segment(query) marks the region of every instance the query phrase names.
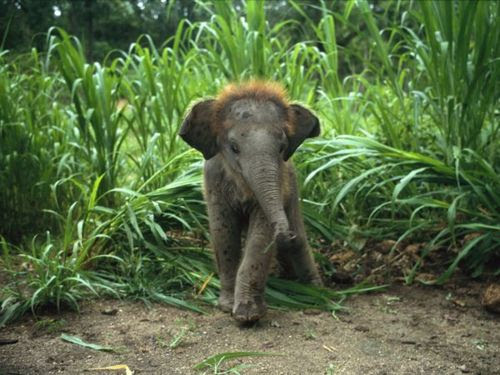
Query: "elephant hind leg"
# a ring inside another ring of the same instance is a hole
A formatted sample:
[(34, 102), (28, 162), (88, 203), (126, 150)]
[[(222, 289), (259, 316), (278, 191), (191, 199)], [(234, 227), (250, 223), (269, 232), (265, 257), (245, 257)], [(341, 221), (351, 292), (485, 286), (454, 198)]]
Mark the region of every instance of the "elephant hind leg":
[(295, 280), (319, 286), (323, 285), (322, 281), (316, 266), (310, 249), (306, 242), (297, 234), (297, 243), (289, 246), (277, 249), (277, 257), (280, 269), (280, 277), (287, 279)]
[(289, 279), (293, 279), (319, 286), (323, 285), (322, 281), (307, 241), (302, 215), (300, 211), (298, 200), (294, 200), (286, 210), (290, 225), (290, 229), (296, 233), (296, 237), (292, 243), (285, 247), (281, 247), (277, 249), (277, 256), (281, 270), (281, 276)]

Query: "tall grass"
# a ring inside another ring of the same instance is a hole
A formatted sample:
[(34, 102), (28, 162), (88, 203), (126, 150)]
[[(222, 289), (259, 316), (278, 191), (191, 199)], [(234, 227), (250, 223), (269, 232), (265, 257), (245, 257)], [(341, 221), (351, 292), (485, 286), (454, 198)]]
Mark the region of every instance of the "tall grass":
[[(0, 234), (18, 242), (23, 236), (50, 229), (50, 220), (41, 209), (56, 207), (46, 205), (52, 191), (52, 183), (63, 177), (72, 175), (76, 171), (71, 139), (68, 134), (72, 125), (65, 111), (65, 103), (52, 100), (61, 95), (62, 87), (58, 78), (51, 75), (37, 51), (33, 50), (28, 56), (19, 57), (11, 62), (7, 51), (0, 52)], [(58, 192), (69, 197), (74, 196), (70, 188)], [(23, 59), (29, 60), (29, 64), (24, 63)]]
[[(112, 51), (103, 63), (87, 63), (78, 40), (56, 27), (48, 31), (47, 49), (16, 57), (5, 51), (0, 52), (0, 233), (2, 240), (1, 263), (8, 272), (7, 285), (0, 293), (4, 321), (47, 305), (77, 307), (78, 300), (90, 294), (126, 296), (147, 301), (155, 300), (202, 312), (203, 308), (196, 300), (214, 303), (219, 286), (208, 250), (207, 225), (201, 190), (201, 156), (181, 142), (176, 135), (185, 111), (193, 100), (214, 94), (225, 82), (256, 77), (278, 80), (284, 84), (293, 100), (301, 100), (313, 108), (321, 118), (324, 138), (306, 142), (294, 156), (301, 178), (304, 213), (310, 232), (329, 241), (340, 239), (359, 251), (359, 239), (367, 238), (425, 242), (421, 260), (433, 250), (448, 253), (448, 268), (437, 281), (442, 283), (459, 267), (471, 269), (473, 276), (479, 276), (499, 248), (499, 197), (498, 76), (499, 2), (397, 2), (393, 5), (397, 17), (388, 21), (365, 1), (346, 1), (341, 13), (330, 10), (324, 1), (315, 6), (323, 15), (315, 24), (297, 1), (289, 4), (306, 22), (302, 25), (291, 19), (267, 20), (265, 1), (245, 1), (241, 13), (230, 1), (198, 2), (198, 6), (210, 16), (203, 22), (180, 21), (176, 33), (161, 46), (155, 46), (148, 36), (142, 36), (126, 51)], [(272, 279), (267, 296), (275, 306), (338, 308), (337, 301), (352, 291), (334, 293)], [(366, 26), (366, 51), (354, 46), (340, 49), (336, 43), (337, 24), (354, 29), (360, 18)], [(340, 65), (349, 60), (362, 69), (341, 77)], [(306, 27), (310, 39), (294, 43), (290, 35)], [(417, 263), (406, 275), (410, 282), (421, 264)]]
[(410, 46), (415, 53), (420, 69), (426, 73), (420, 77), (415, 94), (421, 96), (429, 107), (429, 113), (439, 134), (438, 142), (445, 147), (447, 162), (451, 164), (466, 156), (461, 155), (462, 150), (467, 149), (474, 150), (487, 159), (490, 163), (498, 160), (498, 150), (494, 142), (498, 139), (500, 125), (498, 121), (492, 121), (499, 103), (498, 90), (498, 83), (500, 79), (500, 34), (498, 30), (500, 26), (500, 8), (498, 3), (486, 2), (423, 2), (418, 4), (421, 11), (415, 14), (416, 19), (421, 22), (425, 30), (425, 35), (408, 29)]
[[(95, 174), (91, 177), (103, 176), (101, 187), (103, 192), (113, 188), (117, 183), (117, 177), (119, 173), (119, 151), (128, 130), (126, 126), (121, 126), (123, 108), (117, 108), (120, 90), (121, 77), (113, 74), (113, 63), (110, 68), (102, 66), (98, 63), (90, 64), (86, 63), (81, 45), (76, 38), (72, 38), (61, 29), (53, 29), (49, 31), (49, 57), (54, 57), (59, 71), (64, 79), (75, 111), (78, 137), (81, 142), (78, 155), (86, 160)], [(54, 35), (56, 31), (58, 35)]]

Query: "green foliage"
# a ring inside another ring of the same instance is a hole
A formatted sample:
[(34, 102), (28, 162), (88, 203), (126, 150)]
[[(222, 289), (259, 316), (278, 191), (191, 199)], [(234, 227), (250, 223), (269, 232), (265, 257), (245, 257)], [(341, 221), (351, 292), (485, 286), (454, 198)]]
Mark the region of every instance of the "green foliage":
[(462, 150), (467, 149), (473, 150), (487, 159), (490, 163), (498, 161), (498, 149), (496, 142), (499, 136), (500, 122), (492, 120), (499, 103), (498, 84), (500, 77), (500, 32), (500, 8), (498, 3), (486, 2), (461, 1), (453, 3), (449, 2), (423, 2), (419, 4), (421, 12), (416, 13), (416, 17), (423, 25), (426, 31), (423, 36), (409, 30), (409, 39), (410, 45), (416, 56), (421, 73), (417, 80), (414, 95), (421, 97), (425, 104), (436, 128), (439, 132), (438, 143), (445, 148), (447, 164), (460, 163), (465, 156)]
[[(52, 191), (51, 183), (60, 178), (74, 174), (75, 159), (71, 152), (73, 147), (69, 133), (72, 125), (65, 112), (65, 103), (52, 100), (61, 95), (61, 86), (58, 77), (52, 77), (35, 49), (29, 55), (20, 57), (9, 64), (7, 52), (0, 52), (0, 184), (0, 233), (17, 242), (24, 233), (35, 233), (53, 228), (47, 226), (47, 217), (42, 212), (42, 208), (54, 208), (46, 205)], [(61, 195), (72, 196), (72, 190), (60, 191)], [(26, 68), (23, 59), (30, 60), (30, 67)]]
[[(314, 146), (319, 146), (321, 155), (308, 161), (314, 165), (320, 160), (321, 164), (306, 177), (306, 187), (313, 181), (331, 177), (327, 171), (336, 168), (340, 169), (339, 174), (346, 175), (346, 182), (321, 191), (322, 206), (329, 209), (334, 221), (346, 211), (346, 224), (353, 223), (375, 229), (371, 236), (398, 236), (398, 242), (421, 234), (429, 240), (422, 255), (450, 246), (460, 252), (438, 282), (443, 282), (450, 276), (462, 258), (469, 256), (467, 264), (478, 276), (482, 271), (482, 267), (493, 256), (500, 243), (500, 215), (500, 200), (495, 186), (500, 186), (500, 180), (492, 165), (468, 148), (464, 152), (467, 161), (451, 166), (436, 158), (417, 152), (405, 151), (382, 144), (368, 137), (341, 136), (331, 141), (316, 141)], [(365, 219), (359, 216), (365, 213), (370, 213)], [(409, 276), (410, 281), (419, 263)]]
[(51, 34), (53, 30), (49, 30), (49, 51), (53, 54), (71, 97), (75, 110), (78, 139), (82, 145), (80, 156), (87, 159), (92, 171), (99, 176), (104, 176), (101, 186), (104, 193), (115, 186), (119, 167), (118, 160), (119, 150), (127, 133), (128, 128), (120, 129), (123, 109), (117, 109), (118, 94), (121, 81), (120, 77), (113, 76), (112, 68), (101, 67), (99, 63), (86, 64), (84, 54), (76, 38), (72, 40), (63, 30), (58, 29), (59, 38)]
[[(115, 51), (99, 63), (91, 61), (78, 40), (59, 28), (49, 29), (43, 54), (36, 48), (22, 56), (0, 50), (0, 209), (1, 263), (8, 283), (0, 292), (2, 304), (0, 325), (31, 309), (33, 313), (46, 306), (78, 308), (78, 300), (90, 295), (108, 295), (160, 302), (204, 313), (201, 302), (215, 304), (219, 286), (207, 246), (207, 223), (201, 191), (201, 155), (181, 142), (177, 134), (184, 113), (193, 100), (213, 94), (227, 82), (257, 77), (277, 80), (286, 87), (292, 100), (300, 100), (311, 106), (321, 118), (323, 137), (303, 144), (294, 157), (302, 182), (303, 209), (310, 233), (330, 241), (341, 239), (354, 249), (366, 238), (426, 242), (420, 258), (438, 250), (449, 255), (449, 266), (437, 282), (444, 282), (460, 266), (479, 276), (500, 246), (498, 82), (499, 2), (385, 2), (375, 6), (365, 1), (319, 2), (292, 0), (281, 18), (265, 1), (221, 2), (198, 1), (187, 13), (194, 17), (178, 20), (176, 29), (160, 48), (154, 37), (142, 36), (126, 51)], [(345, 295), (373, 290), (363, 286), (340, 292), (303, 286), (289, 281), (270, 279), (266, 298), (276, 308), (317, 308), (336, 311)], [(182, 6), (172, 2), (169, 9), (177, 15)], [(419, 268), (419, 263), (406, 276), (410, 282)]]
[(276, 356), (280, 356), (281, 354), (268, 353), (264, 352), (245, 352), (228, 352), (216, 354), (209, 357), (194, 366), (194, 369), (198, 370), (202, 370), (208, 368), (213, 369), (213, 374), (222, 374), (237, 373), (235, 367), (227, 371), (221, 372), (219, 368), (224, 362), (236, 359), (248, 357)]

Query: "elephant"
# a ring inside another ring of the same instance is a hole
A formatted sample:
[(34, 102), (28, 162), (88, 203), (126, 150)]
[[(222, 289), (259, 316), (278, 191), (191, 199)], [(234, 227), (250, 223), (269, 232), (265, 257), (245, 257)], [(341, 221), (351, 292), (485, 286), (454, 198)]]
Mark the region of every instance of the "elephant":
[(284, 89), (277, 82), (251, 81), (226, 86), (215, 99), (205, 99), (194, 104), (187, 114), (178, 134), (188, 144), (202, 153), (204, 158), (204, 197), (207, 205), (211, 243), (214, 250), (221, 288), (218, 304), (222, 311), (231, 313), (238, 322), (248, 323), (256, 321), (265, 315), (267, 309), (264, 297), (264, 291), (272, 259), (275, 255), (287, 273), (304, 282), (322, 286), (321, 278), (315, 264), (308, 244), (299, 202), (298, 189), (295, 172), (290, 157), (306, 138), (318, 136), (320, 132), (319, 120), (311, 111), (300, 105), (288, 103)]

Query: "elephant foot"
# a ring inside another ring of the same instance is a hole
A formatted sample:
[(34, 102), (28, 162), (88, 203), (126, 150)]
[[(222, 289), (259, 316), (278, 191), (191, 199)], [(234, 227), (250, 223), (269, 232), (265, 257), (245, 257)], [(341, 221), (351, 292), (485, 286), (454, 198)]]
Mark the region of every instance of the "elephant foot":
[(309, 279), (309, 283), (315, 286), (320, 287), (324, 286), (324, 284), (320, 276), (316, 276)]
[(267, 307), (262, 297), (255, 297), (251, 299), (235, 302), (232, 312), (233, 318), (238, 321), (242, 323), (249, 323), (257, 321), (265, 315), (267, 310)]
[(221, 291), (218, 301), (218, 306), (223, 312), (230, 313), (232, 312), (234, 304), (234, 297), (232, 292), (223, 292)]
[(320, 287), (324, 286), (324, 284), (321, 277), (319, 273), (316, 269), (312, 269), (310, 270), (302, 271), (299, 275), (298, 280), (303, 283), (308, 284), (315, 286)]

